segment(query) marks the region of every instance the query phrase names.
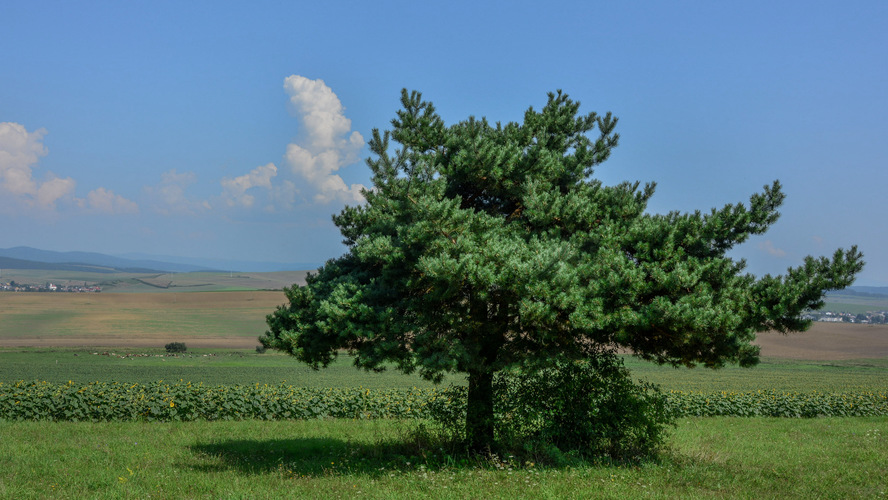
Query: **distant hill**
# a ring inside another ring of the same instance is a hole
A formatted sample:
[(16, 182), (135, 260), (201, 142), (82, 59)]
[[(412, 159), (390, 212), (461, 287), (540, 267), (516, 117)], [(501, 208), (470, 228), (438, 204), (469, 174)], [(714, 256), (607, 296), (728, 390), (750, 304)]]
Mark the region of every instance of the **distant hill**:
[(42, 262), (4, 257), (0, 257), (0, 269), (24, 269), (47, 270), (88, 272), (101, 273), (116, 273), (120, 272), (135, 273), (154, 273), (159, 271), (139, 268), (116, 268), (86, 264)]
[(862, 286), (853, 286), (843, 290), (829, 293), (828, 295), (846, 295), (865, 297), (888, 297), (888, 287)]
[(192, 258), (162, 255), (154, 255), (135, 253), (119, 255), (124, 258), (135, 259), (151, 259), (196, 266), (201, 266), (223, 271), (260, 272), (274, 272), (304, 270), (315, 270), (322, 264), (314, 262), (269, 262), (234, 260), (227, 260), (203, 258)]
[(139, 260), (127, 259), (98, 253), (84, 252), (56, 252), (21, 246), (7, 249), (0, 249), (0, 268), (17, 269), (37, 269), (105, 272), (109, 273), (118, 272), (141, 273), (180, 272), (211, 271), (215, 269), (205, 267), (148, 260)]
[(291, 263), (240, 261), (225, 261), (221, 260), (156, 256), (145, 254), (130, 254), (119, 256), (90, 252), (60, 252), (43, 250), (24, 246), (0, 250), (0, 269), (32, 269), (82, 271), (112, 273), (117, 272), (140, 273), (174, 273), (234, 271), (243, 272), (269, 272), (313, 270), (320, 266), (315, 263)]

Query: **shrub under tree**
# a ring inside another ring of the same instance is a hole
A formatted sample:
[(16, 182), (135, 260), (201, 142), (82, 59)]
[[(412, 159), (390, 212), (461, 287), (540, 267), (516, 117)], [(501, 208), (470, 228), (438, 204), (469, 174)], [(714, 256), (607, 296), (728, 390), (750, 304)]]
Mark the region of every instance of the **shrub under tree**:
[(754, 234), (763, 234), (776, 220), (784, 195), (777, 181), (750, 197), (749, 204), (731, 204), (707, 212), (651, 214), (644, 211), (656, 185), (633, 183), (605, 186), (592, 175), (619, 142), (613, 115), (578, 114), (579, 104), (560, 92), (552, 93), (542, 110), (528, 109), (522, 123), (494, 124), (473, 118), (448, 126), (418, 92), (402, 92), (400, 109), (389, 132), (374, 130), (370, 141), (373, 187), (365, 192), (366, 204), (346, 208), (334, 218), (349, 250), (308, 277), (305, 285), (286, 289), (288, 302), (270, 314), (262, 345), (287, 352), (315, 368), (328, 365), (342, 348), (352, 352), (357, 367), (379, 371), (388, 363), (436, 382), (449, 372), (468, 374), (466, 433), (469, 446), (480, 451), (494, 445), (494, 374), (517, 365), (527, 373), (550, 368), (554, 359), (596, 359), (605, 347), (627, 348), (641, 358), (674, 365), (719, 367), (729, 362), (751, 367), (758, 361), (759, 348), (751, 343), (760, 330), (801, 331), (811, 325), (799, 314), (820, 307), (825, 291), (848, 287), (864, 264), (858, 249), (837, 250), (831, 259), (809, 257), (784, 275), (756, 277), (744, 272), (745, 262), (727, 256), (728, 251)]
[[(676, 413), (668, 404), (666, 394), (650, 383), (634, 381), (616, 352), (603, 350), (595, 356), (579, 361), (562, 359), (554, 360), (549, 367), (531, 371), (516, 369), (499, 371), (494, 378), (494, 424), (497, 441), (511, 454), (556, 463), (566, 454), (587, 457), (607, 456), (614, 459), (634, 461), (655, 455), (665, 443), (667, 429), (674, 424)], [(466, 386), (450, 386), (446, 397), (435, 398), (429, 403), (431, 416), (447, 439), (464, 438), (466, 409)]]

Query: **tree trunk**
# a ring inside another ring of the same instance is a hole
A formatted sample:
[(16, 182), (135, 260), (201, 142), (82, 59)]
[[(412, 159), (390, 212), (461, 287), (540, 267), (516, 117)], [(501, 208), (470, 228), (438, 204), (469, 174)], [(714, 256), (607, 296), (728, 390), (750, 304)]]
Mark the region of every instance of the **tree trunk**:
[(494, 445), (494, 419), (493, 396), (493, 371), (469, 371), (469, 381), (466, 422), (466, 433), (469, 449), (478, 453), (489, 453)]

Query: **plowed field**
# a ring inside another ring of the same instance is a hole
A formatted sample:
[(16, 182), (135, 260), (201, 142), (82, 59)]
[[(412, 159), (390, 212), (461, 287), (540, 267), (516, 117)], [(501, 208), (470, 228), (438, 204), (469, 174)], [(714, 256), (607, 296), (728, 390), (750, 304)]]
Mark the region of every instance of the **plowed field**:
[(831, 360), (877, 358), (888, 358), (888, 325), (879, 325), (815, 322), (809, 331), (785, 335), (774, 332), (760, 333), (755, 343), (762, 347), (762, 355), (768, 357), (813, 360)]

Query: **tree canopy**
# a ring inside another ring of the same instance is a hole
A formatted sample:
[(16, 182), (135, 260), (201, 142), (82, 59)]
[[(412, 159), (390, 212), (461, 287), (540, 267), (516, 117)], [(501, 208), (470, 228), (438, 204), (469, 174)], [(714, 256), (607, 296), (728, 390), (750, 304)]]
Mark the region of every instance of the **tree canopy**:
[(731, 204), (707, 212), (655, 214), (645, 212), (656, 185), (627, 182), (609, 187), (593, 177), (595, 167), (605, 161), (619, 142), (613, 115), (579, 114), (580, 104), (561, 92), (551, 93), (542, 110), (527, 109), (522, 123), (494, 124), (472, 117), (448, 127), (420, 93), (404, 91), (390, 131), (374, 130), (369, 145), (373, 155), (367, 162), (373, 173), (373, 187), (365, 191), (366, 204), (347, 207), (333, 218), (345, 239), (348, 253), (327, 263), (301, 285), (286, 290), (288, 302), (268, 317), (269, 330), (260, 340), (264, 346), (285, 351), (315, 368), (331, 363), (340, 348), (350, 350), (358, 367), (377, 371), (389, 363), (434, 381), (453, 371), (469, 374), (468, 438), (477, 447), (492, 441), (492, 375), (508, 366), (544, 366), (555, 358), (588, 359), (605, 349), (626, 348), (641, 358), (675, 365), (719, 367), (729, 362), (747, 366), (757, 363), (759, 348), (752, 344), (757, 331), (804, 331), (811, 323), (799, 317), (804, 310), (820, 307), (825, 291), (848, 287), (864, 264), (858, 249), (837, 250), (831, 258), (809, 257), (783, 275), (757, 277), (744, 272), (746, 262), (728, 257), (727, 252), (753, 235), (763, 233), (777, 220), (784, 195), (777, 180), (750, 197), (748, 204)]

